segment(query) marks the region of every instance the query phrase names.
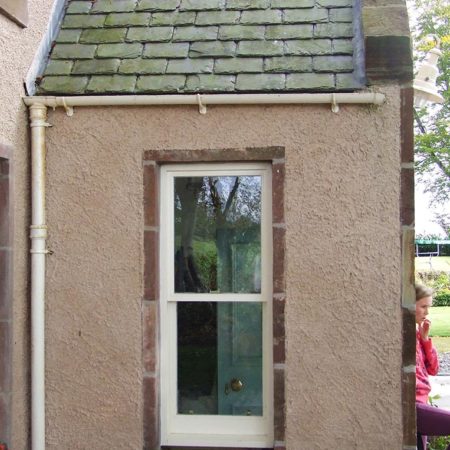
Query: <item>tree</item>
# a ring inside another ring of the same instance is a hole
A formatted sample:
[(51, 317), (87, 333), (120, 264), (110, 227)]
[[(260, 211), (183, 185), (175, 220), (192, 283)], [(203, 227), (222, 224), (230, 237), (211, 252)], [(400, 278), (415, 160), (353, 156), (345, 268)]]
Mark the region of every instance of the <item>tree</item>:
[(436, 213), (434, 218), (434, 222), (438, 224), (442, 229), (445, 233), (446, 239), (450, 239), (450, 214), (442, 213)]
[(450, 199), (450, 94), (449, 90), (450, 78), (450, 5), (447, 0), (414, 0), (415, 10), (418, 14), (416, 24), (413, 30), (414, 46), (420, 63), (427, 51), (436, 44), (426, 37), (431, 35), (439, 39), (442, 53), (438, 63), (440, 74), (437, 79), (437, 86), (440, 93), (444, 98), (444, 102), (441, 106), (431, 105), (426, 106), (415, 112), (418, 124), (416, 129), (415, 144), (415, 167), (418, 178), (425, 186), (425, 191), (432, 193), (432, 204), (442, 204)]

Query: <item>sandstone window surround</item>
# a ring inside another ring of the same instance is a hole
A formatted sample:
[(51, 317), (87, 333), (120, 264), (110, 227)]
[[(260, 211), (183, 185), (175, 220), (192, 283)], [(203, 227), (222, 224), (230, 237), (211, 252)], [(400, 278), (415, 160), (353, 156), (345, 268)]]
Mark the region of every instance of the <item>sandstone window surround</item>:
[(10, 205), (11, 201), (10, 196), (11, 192), (10, 188), (11, 172), (10, 161), (11, 151), (10, 147), (0, 144), (0, 442), (9, 443), (11, 436), (11, 385), (12, 381), (11, 376), (11, 350), (12, 328), (11, 281), (10, 283), (12, 248), (11, 242)]
[(22, 27), (28, 27), (28, 9), (27, 0), (0, 0), (0, 13), (1, 13), (15, 22)]
[[(273, 440), (269, 447), (278, 450), (285, 450), (284, 434), (285, 424), (285, 338), (284, 319), (285, 297), (284, 264), (285, 242), (284, 203), (284, 149), (280, 147), (262, 148), (199, 150), (149, 150), (144, 152), (144, 209), (145, 213), (144, 244), (145, 259), (144, 272), (143, 320), (144, 334), (143, 348), (144, 376), (144, 449), (152, 450), (161, 446), (160, 413), (165, 399), (161, 389), (161, 378), (165, 376), (159, 369), (161, 361), (161, 354), (159, 338), (161, 329), (160, 316), (161, 302), (159, 285), (161, 281), (159, 276), (161, 227), (158, 201), (161, 188), (161, 170), (167, 163), (221, 163), (225, 165), (231, 163), (269, 163), (272, 172), (271, 193), (272, 210), (271, 225), (273, 255), (274, 259), (272, 272), (273, 288), (273, 295), (270, 302), (271, 306), (273, 339), (271, 344), (273, 359), (270, 369), (273, 380)], [(227, 442), (228, 448), (234, 447)], [(218, 446), (224, 449), (223, 444)]]

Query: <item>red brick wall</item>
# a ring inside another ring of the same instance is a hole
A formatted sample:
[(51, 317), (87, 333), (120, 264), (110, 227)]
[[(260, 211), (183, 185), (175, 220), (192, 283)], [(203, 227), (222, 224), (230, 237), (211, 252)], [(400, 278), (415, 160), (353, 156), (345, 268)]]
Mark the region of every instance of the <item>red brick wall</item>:
[(280, 147), (238, 149), (145, 151), (144, 156), (144, 292), (142, 311), (143, 322), (144, 420), (144, 449), (155, 450), (159, 447), (159, 381), (158, 377), (159, 351), (158, 339), (159, 263), (159, 218), (158, 214), (159, 184), (159, 165), (167, 163), (188, 162), (272, 161), (273, 245), (273, 284), (274, 288), (273, 307), (273, 350), (274, 372), (274, 430), (276, 450), (285, 450), (285, 332), (284, 321), (285, 299), (285, 236), (284, 191), (285, 172), (284, 149)]

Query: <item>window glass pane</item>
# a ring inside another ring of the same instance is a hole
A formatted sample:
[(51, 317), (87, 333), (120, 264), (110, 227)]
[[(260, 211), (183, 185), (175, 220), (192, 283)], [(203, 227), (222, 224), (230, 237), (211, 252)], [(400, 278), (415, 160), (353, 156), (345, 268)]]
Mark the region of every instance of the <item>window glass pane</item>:
[(178, 358), (178, 414), (238, 415), (262, 416), (262, 304), (241, 302), (180, 302), (177, 306)]
[(218, 177), (175, 177), (175, 196), (174, 200), (175, 220), (175, 292), (260, 293), (261, 283), (261, 176), (220, 176)]

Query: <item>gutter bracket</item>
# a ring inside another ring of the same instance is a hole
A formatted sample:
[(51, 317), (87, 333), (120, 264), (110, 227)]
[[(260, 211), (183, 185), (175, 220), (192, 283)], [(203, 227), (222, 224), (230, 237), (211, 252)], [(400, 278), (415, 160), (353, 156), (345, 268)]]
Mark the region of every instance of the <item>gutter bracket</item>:
[(338, 113), (339, 111), (339, 106), (337, 102), (336, 101), (336, 97), (334, 93), (332, 93), (331, 111), (334, 113)]
[(62, 97), (62, 105), (66, 112), (66, 114), (68, 117), (72, 117), (74, 113), (74, 109), (72, 106), (68, 106), (66, 103), (66, 101), (65, 97)]
[(208, 112), (207, 111), (206, 105), (203, 104), (201, 99), (201, 95), (199, 94), (197, 94), (197, 101), (199, 109), (199, 113), (204, 115)]

